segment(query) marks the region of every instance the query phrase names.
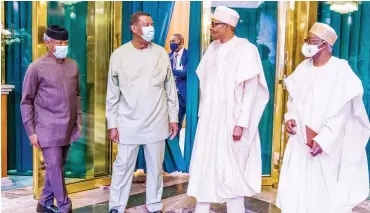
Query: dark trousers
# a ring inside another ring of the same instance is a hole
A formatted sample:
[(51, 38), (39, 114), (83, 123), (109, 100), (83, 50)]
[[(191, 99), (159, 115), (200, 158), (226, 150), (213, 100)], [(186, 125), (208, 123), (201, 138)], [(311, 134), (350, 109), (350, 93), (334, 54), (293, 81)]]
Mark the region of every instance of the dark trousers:
[(182, 126), (186, 112), (186, 106), (181, 106), (180, 104), (179, 108), (179, 112), (178, 116), (179, 122), (179, 134), (182, 128)]
[(44, 161), (46, 165), (46, 170), (45, 174), (44, 185), (41, 196), (40, 203), (42, 205), (52, 205), (55, 197), (58, 207), (61, 212), (68, 212), (72, 209), (72, 204), (67, 194), (64, 177), (63, 168), (65, 164), (70, 146), (67, 146), (42, 148), (43, 158), (44, 156)]
[(179, 134), (182, 128), (183, 121), (186, 114), (186, 100), (184, 99), (180, 93), (178, 93), (179, 110), (178, 116), (179, 124), (179, 132), (178, 132)]

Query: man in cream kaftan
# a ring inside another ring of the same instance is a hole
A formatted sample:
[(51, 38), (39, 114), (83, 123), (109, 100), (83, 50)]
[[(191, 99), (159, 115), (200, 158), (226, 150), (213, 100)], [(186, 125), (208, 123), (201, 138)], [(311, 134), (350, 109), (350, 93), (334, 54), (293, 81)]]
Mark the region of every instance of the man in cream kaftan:
[[(369, 183), (365, 147), (369, 137), (370, 129), (369, 122), (362, 99), (363, 93), (362, 83), (354, 73), (346, 61), (331, 56), (331, 52), (326, 52), (335, 42), (335, 31), (326, 25), (316, 23), (311, 30), (311, 40), (318, 40), (322, 39), (328, 47), (321, 47), (321, 54), (312, 49), (302, 50), (305, 55), (310, 58), (302, 62), (296, 69), (285, 81), (286, 86), (289, 93), (288, 111), (284, 118), (288, 122), (294, 121), (294, 129), (291, 133), (284, 155), (283, 163), (278, 190), (277, 205), (284, 213), (345, 213), (352, 212), (352, 208), (368, 197)], [(315, 144), (312, 149), (307, 145), (306, 132), (306, 125), (318, 134), (313, 139)], [(315, 60), (319, 61), (326, 53), (330, 53), (327, 62), (319, 66), (314, 65)], [(315, 56), (309, 54), (312, 50)], [(316, 152), (318, 146), (320, 151)], [(318, 44), (323, 43), (319, 40)]]
[(165, 142), (172, 132), (171, 138), (175, 137), (177, 133), (178, 113), (178, 100), (175, 82), (172, 73), (170, 61), (164, 48), (160, 46), (150, 42), (154, 35), (153, 22), (149, 14), (139, 12), (131, 15), (131, 29), (134, 33), (132, 41), (127, 43), (115, 50), (111, 57), (107, 88), (106, 113), (110, 139), (118, 143), (118, 153), (113, 166), (113, 170), (109, 206), (111, 213), (124, 212), (127, 204), (137, 157), (140, 145), (144, 145), (144, 151), (147, 165), (146, 198), (147, 209), (151, 212), (160, 213), (163, 206), (161, 200), (163, 189), (162, 165), (164, 156)]
[[(187, 194), (196, 198), (197, 202), (195, 213), (209, 212), (210, 203), (218, 203), (227, 202), (228, 212), (235, 213), (244, 212), (244, 196), (252, 196), (260, 192), (262, 171), (260, 141), (258, 129), (258, 124), (269, 98), (267, 86), (257, 48), (246, 39), (237, 37), (232, 33), (228, 41), (223, 43), (221, 39), (213, 42), (209, 47), (198, 67), (197, 72), (200, 82), (201, 98), (199, 112), (199, 119), (190, 168), (190, 179)], [(218, 7), (215, 12), (215, 16), (219, 17), (219, 13), (232, 12), (229, 8)], [(240, 139), (236, 136), (235, 129), (239, 127), (243, 129)], [(222, 17), (218, 19), (226, 23), (232, 23)], [(214, 21), (213, 26), (218, 22)]]

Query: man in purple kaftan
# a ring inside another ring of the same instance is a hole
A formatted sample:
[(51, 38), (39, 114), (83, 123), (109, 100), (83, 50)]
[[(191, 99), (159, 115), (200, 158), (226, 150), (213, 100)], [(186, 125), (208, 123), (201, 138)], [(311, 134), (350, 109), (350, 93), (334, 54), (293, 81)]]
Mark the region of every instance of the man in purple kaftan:
[[(36, 212), (60, 212), (67, 213), (72, 212), (72, 204), (67, 194), (64, 179), (63, 169), (71, 142), (75, 141), (80, 137), (81, 111), (79, 87), (79, 77), (78, 66), (74, 60), (66, 57), (68, 52), (68, 31), (62, 27), (55, 25), (48, 27), (43, 38), (48, 49), (48, 53), (30, 64), (24, 78), (21, 105), (21, 111), (23, 123), (32, 145), (41, 149), (46, 166), (46, 170), (44, 186), (40, 200), (38, 204)], [(58, 208), (52, 204), (55, 197)]]

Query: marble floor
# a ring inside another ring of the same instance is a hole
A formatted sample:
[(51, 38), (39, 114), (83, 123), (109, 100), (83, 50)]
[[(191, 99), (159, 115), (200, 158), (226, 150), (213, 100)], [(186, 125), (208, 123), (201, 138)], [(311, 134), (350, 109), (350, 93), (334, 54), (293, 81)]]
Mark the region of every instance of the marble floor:
[[(194, 209), (195, 200), (186, 195), (188, 175), (180, 173), (175, 173), (171, 174), (166, 174), (164, 178), (165, 186), (163, 194), (164, 208), (164, 212), (171, 213), (192, 213)], [(73, 213), (108, 213), (108, 201), (109, 191), (106, 187), (101, 189), (96, 189), (78, 193), (71, 194), (70, 197), (73, 203)], [(32, 187), (23, 187), (23, 188), (5, 191), (2, 191), (1, 198), (1, 213), (33, 213), (38, 201), (32, 199)], [(276, 192), (276, 188), (267, 187), (263, 187), (263, 192), (251, 198), (245, 198), (246, 213), (276, 213), (281, 211), (275, 206)], [(135, 177), (126, 213), (147, 213), (145, 206), (145, 177), (139, 174)], [(352, 213), (370, 213), (370, 198), (354, 209)], [(211, 207), (211, 213), (226, 213), (226, 206), (223, 204), (216, 204)]]
[(11, 184), (3, 186), (5, 185), (2, 185), (1, 187), (1, 191), (13, 190), (14, 189), (21, 188), (29, 186), (32, 186), (33, 182), (32, 176), (27, 176), (13, 175), (9, 175), (8, 178), (11, 182)]

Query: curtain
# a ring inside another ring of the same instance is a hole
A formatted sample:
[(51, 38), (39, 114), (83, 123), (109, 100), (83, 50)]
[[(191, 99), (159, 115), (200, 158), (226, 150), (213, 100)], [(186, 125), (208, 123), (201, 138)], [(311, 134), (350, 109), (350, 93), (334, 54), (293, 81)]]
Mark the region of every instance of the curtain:
[(22, 92), (22, 85), (24, 76), (29, 64), (32, 62), (32, 2), (4, 1), (5, 11), (5, 28), (8, 28), (12, 33), (14, 38), (18, 38), (20, 41), (6, 45), (6, 69), (5, 71), (6, 75), (5, 79), (7, 84), (15, 85), (15, 90), (8, 95), (8, 99), (7, 114), (8, 118), (7, 122), (8, 126), (8, 169), (11, 170), (10, 174), (20, 174), (26, 172), (30, 175), (32, 174), (32, 148), (22, 123), (20, 108), (20, 104)]
[[(338, 35), (338, 39), (333, 48), (333, 55), (340, 58), (348, 60), (350, 65), (353, 70), (361, 80), (364, 88), (364, 94), (363, 99), (368, 115), (370, 115), (370, 38), (370, 2), (363, 1), (358, 5), (358, 10), (348, 14), (340, 14), (330, 10), (330, 5), (324, 2), (319, 2), (318, 17), (319, 22), (326, 23), (333, 27)], [(367, 157), (370, 159), (370, 144), (367, 144)], [(370, 170), (370, 163), (369, 165), (369, 172)]]
[(194, 142), (198, 119), (199, 93), (199, 80), (196, 73), (196, 70), (201, 58), (201, 48), (202, 10), (202, 1), (191, 1), (190, 5), (189, 38), (189, 45), (188, 49), (189, 51), (188, 58), (187, 87), (186, 114), (186, 130), (185, 139), (184, 156), (186, 167), (186, 172), (189, 172), (189, 168), (191, 160), (191, 156)]
[[(166, 40), (174, 6), (175, 2), (171, 1), (126, 1), (122, 3), (122, 45), (132, 40), (132, 34), (130, 28), (130, 16), (134, 13), (138, 11), (149, 13), (154, 21), (155, 35), (153, 42), (161, 46), (165, 45)], [(185, 171), (185, 166), (180, 147), (179, 142), (179, 138), (177, 137), (170, 141), (166, 141), (165, 152), (163, 167), (164, 171), (168, 172), (181, 171)], [(136, 165), (136, 169), (142, 169), (146, 170), (144, 152), (143, 146), (140, 146), (138, 157)]]
[[(272, 155), (273, 133), (273, 125), (275, 93), (275, 81), (276, 73), (275, 73), (277, 38), (277, 2), (264, 2), (257, 10), (258, 15), (256, 20), (258, 32), (256, 34), (256, 39), (255, 44), (257, 45), (261, 59), (266, 80), (268, 87), (270, 98), (267, 104), (259, 125), (259, 129), (261, 141), (262, 173), (264, 175), (270, 175), (272, 166), (271, 163)], [(253, 26), (253, 22), (249, 24)]]
[[(85, 127), (87, 126), (87, 72), (87, 42), (86, 29), (87, 7), (87, 2), (81, 2), (70, 4), (52, 1), (48, 2), (47, 13), (47, 22), (48, 26), (53, 25), (60, 25), (66, 28), (69, 33), (69, 47), (68, 56), (77, 62), (80, 74), (80, 89), (82, 99), (81, 104), (83, 118), (83, 122), (82, 126)], [(86, 175), (86, 129), (83, 128), (82, 137), (76, 142), (72, 143), (65, 167), (66, 177), (72, 177), (76, 178), (79, 177), (84, 178)]]
[[(232, 8), (239, 13), (240, 19), (235, 32), (237, 36), (247, 38), (251, 43), (255, 44), (258, 48), (262, 63), (270, 95), (270, 99), (262, 116), (259, 126), (259, 130), (261, 143), (262, 171), (263, 175), (271, 175), (272, 144), (273, 140), (273, 128), (274, 106), (275, 80), (275, 63), (277, 39), (277, 2), (264, 2), (257, 8)], [(213, 11), (216, 8), (212, 8)]]
[(122, 44), (129, 42), (132, 38), (130, 27), (130, 16), (134, 13), (138, 11), (146, 12), (150, 14), (154, 22), (155, 32), (155, 37), (153, 42), (164, 47), (170, 23), (175, 2), (171, 1), (123, 1), (122, 4)]

